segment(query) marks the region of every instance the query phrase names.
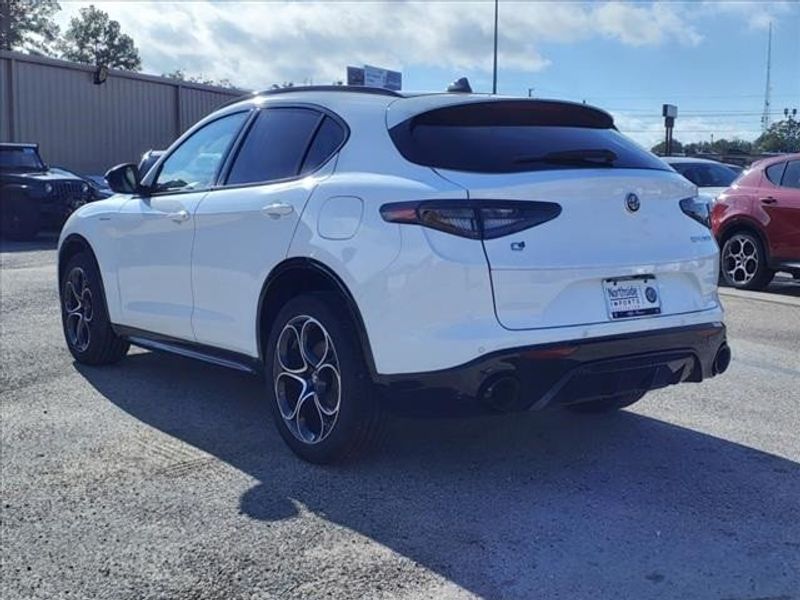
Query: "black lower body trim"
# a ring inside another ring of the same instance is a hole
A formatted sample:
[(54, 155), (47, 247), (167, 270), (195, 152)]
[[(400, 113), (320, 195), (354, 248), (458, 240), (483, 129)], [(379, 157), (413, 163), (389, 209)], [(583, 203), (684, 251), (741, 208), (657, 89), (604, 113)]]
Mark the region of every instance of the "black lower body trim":
[(127, 326), (113, 325), (113, 330), (117, 335), (126, 339), (132, 344), (152, 350), (168, 352), (229, 368), (256, 374), (262, 372), (262, 366), (256, 358), (231, 351), (216, 348)]
[(666, 329), (633, 334), (518, 348), (496, 352), (455, 368), (427, 373), (378, 376), (376, 381), (391, 408), (402, 414), (451, 415), (534, 409), (640, 393), (683, 382), (699, 382), (726, 369), (730, 355), (726, 342), (725, 326), (721, 323), (709, 323), (704, 325)]

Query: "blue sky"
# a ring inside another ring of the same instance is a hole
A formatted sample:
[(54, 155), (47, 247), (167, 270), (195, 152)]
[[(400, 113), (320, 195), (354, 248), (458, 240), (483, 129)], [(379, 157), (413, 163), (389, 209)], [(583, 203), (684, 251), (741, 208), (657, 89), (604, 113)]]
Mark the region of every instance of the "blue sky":
[[(772, 101), (773, 118), (778, 118), (784, 107), (800, 107), (800, 2), (516, 2), (500, 0), (500, 52), (499, 93), (525, 95), (531, 86), (536, 96), (586, 101), (612, 111), (621, 130), (647, 146), (662, 138), (661, 103), (668, 102), (680, 106), (674, 137), (682, 141), (727, 137), (755, 138), (759, 132), (764, 99), (767, 28), (773, 22)], [(228, 2), (218, 1), (146, 2), (97, 2), (133, 36), (141, 52), (146, 72), (159, 73), (181, 68), (188, 73), (228, 79), (244, 87), (263, 88), (284, 81), (326, 83), (343, 78), (346, 65), (374, 64), (403, 71), (405, 90), (441, 90), (457, 76), (468, 76), (475, 91), (490, 91), (493, 1), (451, 2)], [(61, 25), (88, 2), (62, 2)]]

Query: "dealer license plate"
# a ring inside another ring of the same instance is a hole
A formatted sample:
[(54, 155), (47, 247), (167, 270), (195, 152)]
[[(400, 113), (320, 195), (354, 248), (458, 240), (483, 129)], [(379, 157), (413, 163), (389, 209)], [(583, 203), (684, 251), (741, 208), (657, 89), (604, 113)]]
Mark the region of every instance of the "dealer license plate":
[(661, 314), (660, 296), (655, 276), (643, 276), (631, 278), (607, 279), (603, 281), (604, 294), (611, 319), (622, 319)]

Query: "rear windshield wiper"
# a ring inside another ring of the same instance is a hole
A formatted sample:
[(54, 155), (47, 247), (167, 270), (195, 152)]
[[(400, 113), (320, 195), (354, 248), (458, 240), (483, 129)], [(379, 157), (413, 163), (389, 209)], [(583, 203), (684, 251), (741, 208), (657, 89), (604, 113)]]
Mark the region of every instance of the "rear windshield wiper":
[(593, 167), (600, 166), (613, 166), (613, 162), (618, 159), (617, 154), (610, 150), (604, 149), (578, 149), (576, 150), (553, 152), (538, 156), (534, 155), (521, 155), (514, 158), (513, 162), (518, 164), (525, 163), (534, 163), (538, 162), (556, 164), (589, 166)]

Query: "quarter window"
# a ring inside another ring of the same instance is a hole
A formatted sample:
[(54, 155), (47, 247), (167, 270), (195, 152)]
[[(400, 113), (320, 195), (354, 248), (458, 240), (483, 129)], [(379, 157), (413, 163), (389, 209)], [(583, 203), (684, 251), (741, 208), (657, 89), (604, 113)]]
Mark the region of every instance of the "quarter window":
[(247, 112), (239, 112), (216, 120), (208, 124), (190, 136), (164, 161), (154, 186), (156, 192), (200, 190), (210, 187), (213, 183), (220, 166), (229, 148), (247, 117)]
[(796, 160), (788, 163), (782, 178), (782, 186), (793, 188), (800, 188), (800, 160)]
[(274, 108), (261, 111), (246, 137), (235, 159), (226, 182), (228, 186), (280, 180), (297, 176), (312, 138), (323, 116), (319, 112), (304, 108)]
[(776, 185), (781, 185), (781, 179), (786, 163), (782, 162), (770, 166), (765, 169), (765, 174), (768, 180), (772, 183)]
[(300, 174), (304, 174), (312, 172), (325, 163), (338, 149), (344, 140), (346, 134), (342, 126), (330, 117), (326, 116), (317, 131), (301, 168)]

